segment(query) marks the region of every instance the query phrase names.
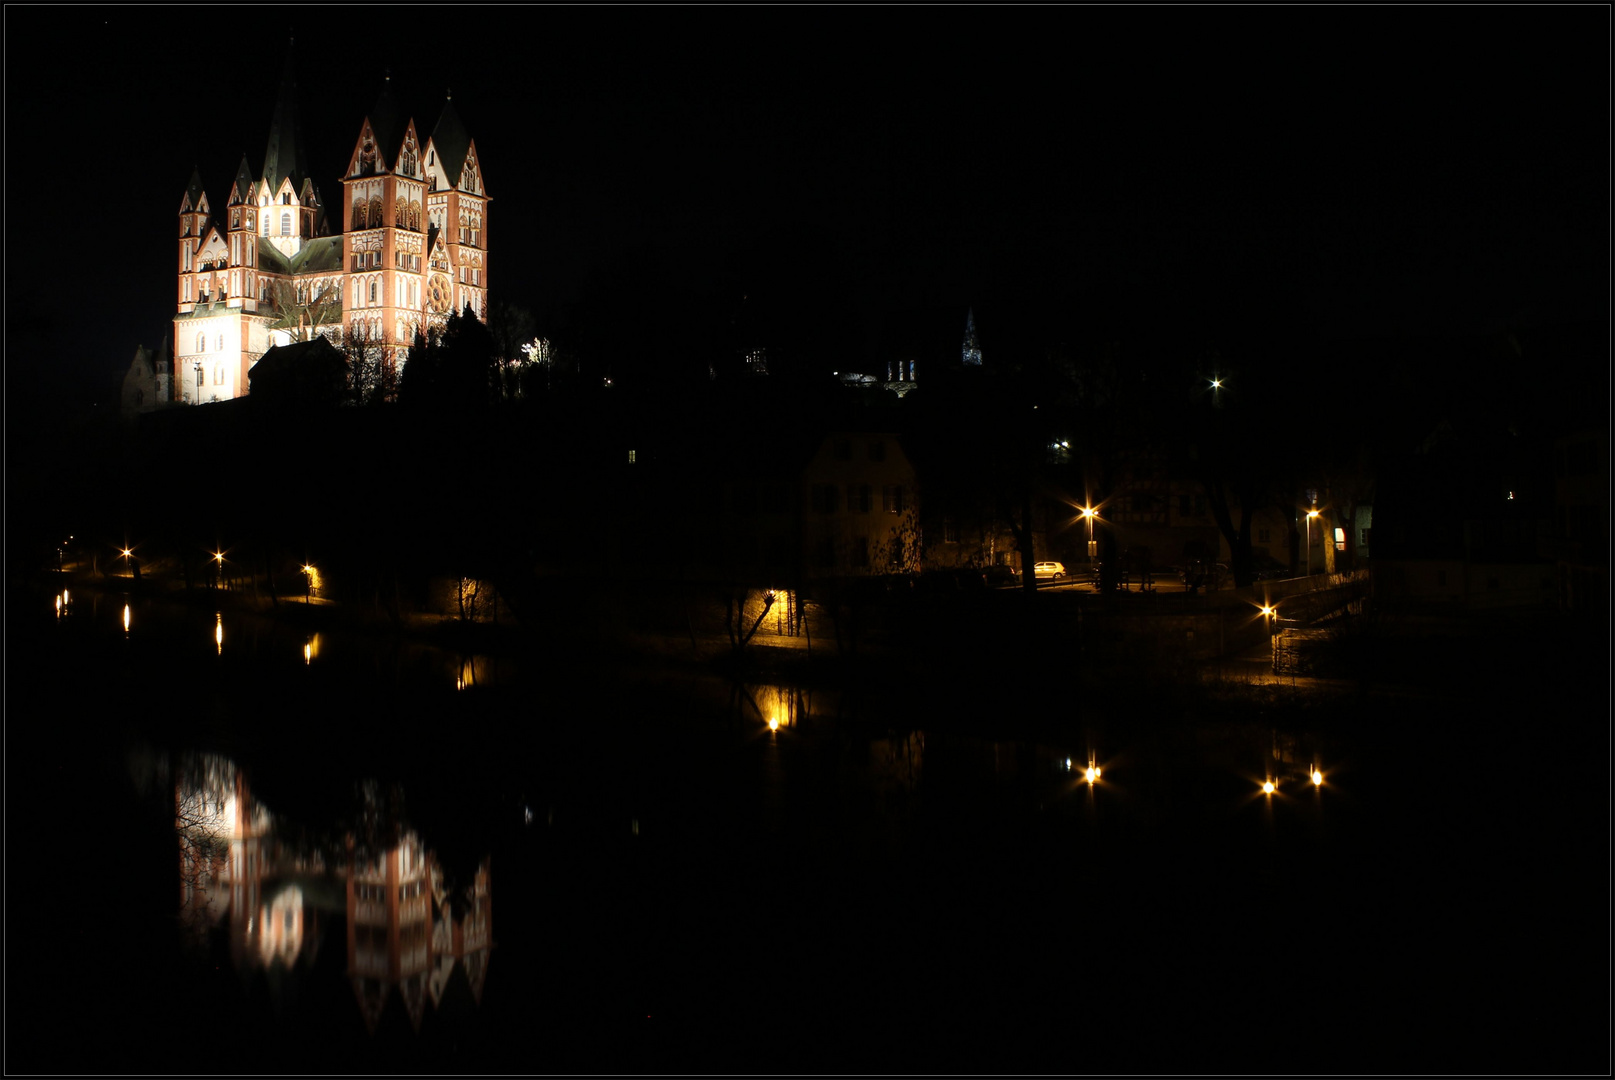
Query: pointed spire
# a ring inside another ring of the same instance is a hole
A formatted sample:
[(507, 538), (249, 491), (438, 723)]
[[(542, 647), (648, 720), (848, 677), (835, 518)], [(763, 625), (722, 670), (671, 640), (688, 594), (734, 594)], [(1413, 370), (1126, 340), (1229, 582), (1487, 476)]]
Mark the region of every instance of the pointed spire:
[(247, 155), (243, 152), (239, 166), (233, 182), (233, 190), (228, 202), (232, 204), (251, 201), (254, 184)]
[(967, 365), (982, 366), (982, 358), (973, 321), (973, 308), (967, 310), (967, 323), (962, 351), (962, 362)]
[(200, 177), (199, 170), (193, 166), (193, 172), (188, 184), (178, 213), (197, 212), (205, 196)]
[(404, 134), (404, 124), (400, 123), (400, 111), (392, 92), (389, 72), (384, 78), (382, 89), (368, 119), (377, 151), (379, 168), (395, 169)]
[(429, 139), (435, 147), (444, 174), (450, 186), (458, 186), (465, 159), (472, 140), (454, 108), (450, 97)]
[(296, 188), (308, 173), (301, 129), (298, 124), (296, 106), (296, 77), (295, 54), (289, 45), (274, 113), (265, 157), (264, 178), (271, 192), (277, 191), (282, 180), (289, 176)]

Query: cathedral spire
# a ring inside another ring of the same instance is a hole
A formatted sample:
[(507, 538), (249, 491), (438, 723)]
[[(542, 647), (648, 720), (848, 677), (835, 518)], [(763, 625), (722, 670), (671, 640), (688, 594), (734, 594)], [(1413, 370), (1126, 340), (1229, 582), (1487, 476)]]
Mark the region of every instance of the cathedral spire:
[(263, 178), (271, 193), (278, 189), (283, 179), (291, 177), (294, 188), (300, 188), (303, 180), (308, 174), (303, 146), (302, 132), (297, 120), (296, 93), (295, 53), (289, 44), (267, 146)]

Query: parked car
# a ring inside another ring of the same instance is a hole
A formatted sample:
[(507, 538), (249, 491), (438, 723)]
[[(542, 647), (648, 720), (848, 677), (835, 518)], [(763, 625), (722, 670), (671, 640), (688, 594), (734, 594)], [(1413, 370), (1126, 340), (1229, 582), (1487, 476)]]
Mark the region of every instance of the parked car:
[(1060, 580), (1066, 577), (1065, 567), (1062, 562), (1054, 561), (1044, 561), (1035, 563), (1034, 570), (1034, 575), (1039, 580), (1051, 579)]
[(1253, 559), (1254, 576), (1256, 580), (1269, 580), (1287, 578), (1292, 574), (1288, 564), (1269, 556), (1258, 556)]
[(918, 592), (931, 595), (955, 593), (982, 589), (987, 585), (983, 571), (972, 569), (943, 569), (926, 571), (919, 576), (915, 587)]
[(985, 568), (983, 572), (987, 585), (994, 587), (1008, 587), (1019, 584), (1020, 576), (1013, 567), (1006, 565), (993, 565)]

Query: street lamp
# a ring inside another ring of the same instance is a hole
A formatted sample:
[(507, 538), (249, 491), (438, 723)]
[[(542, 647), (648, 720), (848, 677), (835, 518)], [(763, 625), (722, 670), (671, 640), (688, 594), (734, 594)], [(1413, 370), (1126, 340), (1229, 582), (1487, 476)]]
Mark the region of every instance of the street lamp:
[(310, 603), (311, 588), (314, 572), (314, 568), (309, 564), (305, 564), (302, 568), (305, 578), (305, 607)]
[(1307, 574), (1309, 577), (1311, 573), (1310, 554), (1310, 527), (1312, 520), (1319, 516), (1319, 511), (1314, 509), (1307, 512), (1307, 547), (1306, 551), (1307, 563)]
[(1088, 558), (1091, 566), (1095, 558), (1096, 553), (1094, 535), (1094, 520), (1098, 513), (1092, 507), (1083, 507), (1081, 511), (1082, 515), (1088, 522)]

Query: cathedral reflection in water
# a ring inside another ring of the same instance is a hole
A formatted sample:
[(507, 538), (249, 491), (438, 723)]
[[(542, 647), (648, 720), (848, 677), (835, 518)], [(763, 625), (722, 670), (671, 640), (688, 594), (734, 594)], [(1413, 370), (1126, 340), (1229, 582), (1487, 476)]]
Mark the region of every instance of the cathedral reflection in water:
[(189, 944), (204, 950), (217, 932), (227, 933), (231, 955), (239, 971), (312, 968), (325, 929), (341, 917), (346, 925), (346, 970), (368, 1031), (375, 1032), (396, 990), (413, 1028), (419, 1031), (427, 1001), (439, 1006), (458, 969), (462, 970), (473, 1000), (480, 1005), (491, 946), (490, 860), (484, 857), (470, 882), (458, 888), (414, 830), (403, 831), (394, 842), (369, 846), (350, 833), (339, 853), (282, 840), (271, 812), (254, 798), (239, 767), (217, 755), (199, 755), (186, 759), (174, 783), (181, 919)]

